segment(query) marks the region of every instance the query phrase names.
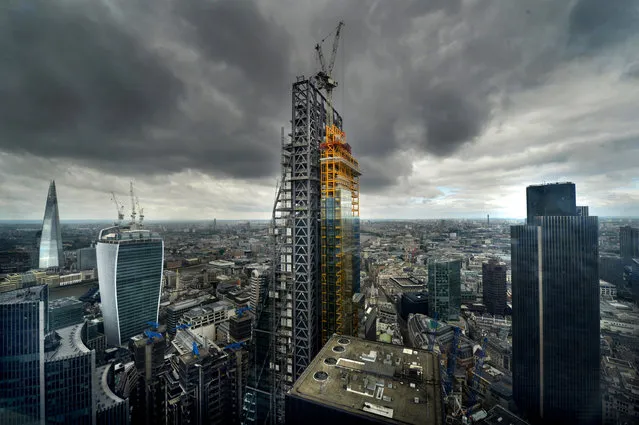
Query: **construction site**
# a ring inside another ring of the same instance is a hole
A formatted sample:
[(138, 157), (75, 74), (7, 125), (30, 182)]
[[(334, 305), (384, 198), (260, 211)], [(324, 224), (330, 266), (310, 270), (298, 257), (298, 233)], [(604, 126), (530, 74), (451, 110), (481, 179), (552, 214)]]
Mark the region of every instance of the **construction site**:
[[(284, 396), (310, 364), (328, 338), (336, 332), (351, 336), (357, 329), (357, 312), (353, 305), (353, 297), (359, 290), (359, 167), (346, 140), (342, 117), (332, 104), (332, 93), (338, 84), (332, 76), (341, 33), (344, 23), (340, 22), (333, 32), (314, 46), (321, 69), (311, 77), (299, 76), (292, 85), (291, 130), (286, 136), (283, 127), (281, 138), (281, 173), (273, 207), (270, 231), (272, 238), (272, 261), (269, 278), (262, 281), (269, 289), (257, 307), (253, 349), (254, 366), (250, 376), (244, 406), (246, 422), (251, 423), (284, 423)], [(328, 60), (324, 57), (322, 45), (332, 35), (333, 43)]]

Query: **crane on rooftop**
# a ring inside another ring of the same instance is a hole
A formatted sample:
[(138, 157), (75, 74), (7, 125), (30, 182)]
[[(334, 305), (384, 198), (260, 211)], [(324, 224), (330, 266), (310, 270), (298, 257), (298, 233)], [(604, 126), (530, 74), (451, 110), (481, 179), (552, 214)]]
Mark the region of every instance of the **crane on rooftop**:
[(124, 218), (124, 205), (123, 205), (118, 201), (116, 196), (114, 192), (112, 190), (111, 194), (111, 198), (114, 203), (116, 207), (118, 220), (116, 224), (118, 224), (119, 225)]
[(142, 226), (144, 218), (144, 209), (140, 207), (139, 200), (137, 196), (135, 196), (135, 202), (139, 216), (139, 225)]
[(136, 213), (135, 198), (133, 186), (133, 182), (130, 182), (130, 190), (131, 206), (132, 210), (131, 211), (131, 224), (134, 224), (135, 222)]
[(341, 30), (344, 25), (344, 21), (340, 21), (335, 30), (335, 36), (333, 40), (333, 44), (330, 58), (328, 63), (325, 59), (322, 50), (322, 44), (332, 33), (323, 38), (315, 47), (320, 64), (321, 70), (316, 74), (316, 78), (319, 83), (319, 88), (325, 90), (328, 107), (327, 113), (327, 127), (333, 126), (333, 115), (332, 92), (335, 87), (339, 84), (333, 79), (332, 74), (338, 48)]

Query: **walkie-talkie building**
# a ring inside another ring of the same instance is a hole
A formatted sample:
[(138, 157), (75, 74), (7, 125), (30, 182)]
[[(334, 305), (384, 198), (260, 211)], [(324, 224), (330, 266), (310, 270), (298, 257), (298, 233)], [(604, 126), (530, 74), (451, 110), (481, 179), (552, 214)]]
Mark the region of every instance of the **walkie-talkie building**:
[(49, 188), (45, 209), (39, 248), (39, 268), (43, 269), (52, 268), (63, 268), (65, 263), (64, 258), (58, 207), (55, 182), (51, 181)]
[(147, 230), (116, 226), (101, 230), (96, 249), (101, 304), (107, 343), (111, 345), (120, 345), (126, 343), (128, 339), (140, 333), (148, 326), (146, 322), (158, 320), (164, 257), (164, 243), (160, 236)]

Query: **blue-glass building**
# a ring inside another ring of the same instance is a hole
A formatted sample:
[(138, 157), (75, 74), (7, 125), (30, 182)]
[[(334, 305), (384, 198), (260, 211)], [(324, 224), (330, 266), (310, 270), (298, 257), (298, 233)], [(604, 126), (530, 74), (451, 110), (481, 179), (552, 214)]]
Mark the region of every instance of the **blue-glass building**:
[(158, 320), (164, 257), (164, 243), (160, 236), (147, 230), (117, 226), (101, 230), (96, 249), (100, 294), (106, 340), (109, 345), (118, 345), (126, 344), (130, 338), (140, 333), (148, 327), (147, 322)]
[(45, 412), (45, 360), (44, 356), (45, 346), (45, 336), (48, 325), (48, 287), (44, 285), (21, 289), (0, 294), (0, 424), (8, 423), (17, 425), (43, 423)]
[(56, 190), (55, 182), (51, 180), (46, 203), (39, 248), (39, 268), (43, 269), (52, 268), (62, 268), (65, 264), (62, 241)]

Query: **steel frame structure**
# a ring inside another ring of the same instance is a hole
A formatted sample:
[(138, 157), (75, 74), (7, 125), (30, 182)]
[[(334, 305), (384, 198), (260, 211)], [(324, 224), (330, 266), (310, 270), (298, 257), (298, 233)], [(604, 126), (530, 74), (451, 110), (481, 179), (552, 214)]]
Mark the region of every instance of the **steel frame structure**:
[[(292, 110), (291, 131), (287, 138), (282, 134), (281, 159), (282, 175), (276, 191), (270, 232), (271, 238), (272, 259), (268, 295), (264, 309), (258, 315), (265, 312), (270, 315), (270, 330), (269, 359), (262, 364), (254, 364), (254, 380), (259, 383), (261, 376), (267, 376), (270, 383), (268, 396), (270, 403), (269, 413), (255, 412), (257, 393), (262, 393), (257, 384), (248, 386), (244, 407), (245, 411), (251, 411), (251, 419), (245, 418), (245, 422), (274, 424), (285, 422), (284, 398), (286, 393), (310, 363), (321, 347), (321, 291), (320, 260), (321, 239), (320, 220), (321, 175), (320, 168), (320, 145), (325, 139), (328, 105), (326, 98), (320, 91), (318, 81), (300, 76), (292, 87)], [(340, 129), (342, 124), (341, 116), (333, 108), (333, 123)]]

